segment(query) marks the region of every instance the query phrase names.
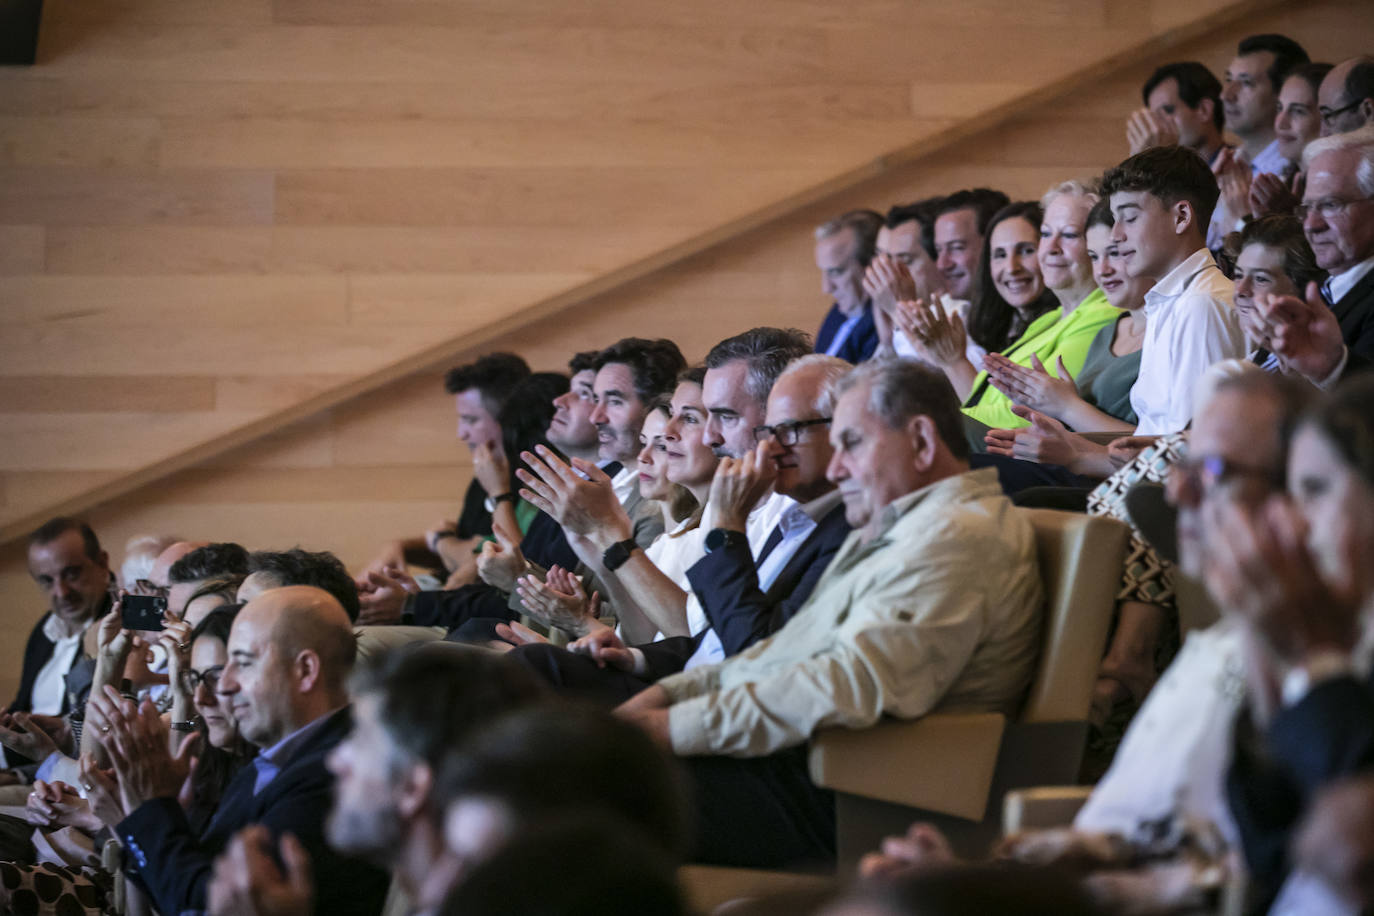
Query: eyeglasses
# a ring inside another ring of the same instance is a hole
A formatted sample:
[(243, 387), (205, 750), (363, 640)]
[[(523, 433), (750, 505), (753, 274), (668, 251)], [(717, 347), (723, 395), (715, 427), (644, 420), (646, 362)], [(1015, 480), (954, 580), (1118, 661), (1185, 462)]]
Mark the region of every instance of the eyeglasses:
[(1353, 110), (1362, 104), (1363, 99), (1337, 109), (1318, 108), (1323, 123), (1330, 127), (1335, 127), (1334, 122), (1337, 117), (1342, 114)]
[(773, 426), (761, 425), (753, 428), (753, 434), (756, 442), (763, 442), (774, 437), (782, 446), (795, 446), (801, 438), (801, 429), (817, 425), (831, 423), (831, 418), (825, 417), (808, 420), (790, 422)]
[(199, 671), (189, 668), (181, 672), (181, 680), (186, 693), (193, 693), (203, 683), (210, 694), (216, 693), (224, 668), (222, 664)]
[(157, 585), (147, 579), (135, 579), (135, 588), (138, 593), (151, 596), (163, 597), (167, 597), (170, 591), (170, 587)]
[(1315, 211), (1325, 220), (1332, 220), (1344, 212), (1347, 208), (1356, 203), (1370, 201), (1369, 197), (1350, 200), (1342, 200), (1335, 198), (1327, 198), (1311, 203), (1301, 203), (1294, 209), (1294, 213), (1300, 221), (1305, 219), (1310, 212)]
[(1273, 468), (1234, 462), (1219, 455), (1182, 458), (1174, 464), (1172, 472), (1180, 476), (1180, 482), (1193, 485), (1204, 491), (1229, 484), (1240, 478), (1257, 479), (1274, 486), (1280, 486), (1284, 483), (1280, 472)]

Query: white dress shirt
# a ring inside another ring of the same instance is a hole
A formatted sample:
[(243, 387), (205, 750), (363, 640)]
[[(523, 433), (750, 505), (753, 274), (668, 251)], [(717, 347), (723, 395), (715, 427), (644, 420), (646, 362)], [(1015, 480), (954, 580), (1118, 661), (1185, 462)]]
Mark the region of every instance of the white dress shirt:
[(1195, 386), (1209, 366), (1224, 359), (1244, 359), (1246, 352), (1245, 336), (1233, 311), (1234, 285), (1217, 267), (1209, 251), (1204, 248), (1193, 253), (1154, 285), (1145, 295), (1146, 328), (1137, 379), (1131, 390), (1131, 404), (1138, 418), (1137, 435), (1159, 435), (1182, 431), (1191, 421)]
[[(708, 530), (703, 523), (687, 529), (692, 520), (688, 519), (679, 524), (670, 532), (666, 531), (657, 537), (645, 551), (645, 555), (664, 575), (690, 595), (692, 590), (685, 571), (705, 554), (704, 541)], [(655, 634), (654, 641), (665, 638), (661, 631)], [(693, 625), (692, 616), (689, 609), (688, 618), (689, 630)], [(621, 625), (617, 624), (617, 635), (623, 636)], [(699, 628), (692, 630), (694, 636)]]
[(638, 471), (637, 462), (632, 459), (623, 466), (620, 472), (611, 478), (611, 485), (617, 499), (623, 506), (638, 486)]
[(85, 630), (84, 626), (72, 635), (63, 636), (59, 621), (55, 615), (49, 614), (42, 627), (43, 634), (54, 646), (52, 655), (39, 671), (33, 685), (31, 695), (31, 711), (36, 714), (57, 715), (61, 713), (66, 696), (66, 676), (75, 662), (81, 648), (81, 643)]
[(1331, 275), (1325, 283), (1323, 292), (1327, 296), (1329, 303), (1333, 305), (1337, 303), (1355, 287), (1374, 267), (1374, 258), (1370, 258), (1354, 266), (1339, 274)]

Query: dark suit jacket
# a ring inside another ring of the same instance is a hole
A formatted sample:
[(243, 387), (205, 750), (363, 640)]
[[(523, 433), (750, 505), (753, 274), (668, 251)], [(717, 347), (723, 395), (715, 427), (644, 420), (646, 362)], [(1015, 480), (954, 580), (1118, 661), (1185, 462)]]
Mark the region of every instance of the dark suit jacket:
[(1374, 361), (1374, 271), (1370, 271), (1343, 297), (1332, 305), (1332, 310), (1338, 320), (1343, 338), (1353, 354), (1357, 354), (1367, 361)]
[[(865, 303), (863, 307), (863, 316), (840, 347), (836, 355), (854, 364), (867, 360), (873, 353), (879, 342), (871, 304)], [(815, 353), (826, 353), (834, 337), (846, 318), (837, 306), (832, 305), (817, 334), (815, 341)]]
[[(753, 555), (746, 544), (724, 547), (706, 554), (686, 572), (721, 643), (728, 658), (780, 629), (804, 604), (850, 530), (841, 502), (826, 514), (780, 572), (766, 593), (760, 589)], [(653, 681), (681, 670), (705, 636), (675, 637), (638, 647), (644, 652), (650, 676)]]
[(207, 891), (214, 861), (236, 832), (251, 824), (265, 824), (275, 840), (286, 831), (297, 836), (311, 856), (316, 893), (315, 914), (379, 914), (390, 882), (385, 872), (355, 860), (345, 859), (328, 848), (323, 840), (324, 822), (331, 805), (333, 778), (324, 765), (327, 754), (342, 741), (352, 727), (349, 707), (331, 714), (318, 731), (308, 737), (282, 769), (255, 797), (252, 792), (257, 770), (252, 764), (243, 767), (230, 783), (213, 818), (200, 836), (195, 835), (182, 808), (174, 798), (155, 798), (144, 803), (117, 826), (116, 831), (127, 850), (126, 865), (150, 893), (159, 911), (167, 915), (208, 908)]
[(1244, 710), (1237, 723), (1233, 745), (1233, 761), (1227, 776), (1227, 793), (1250, 868), (1265, 895), (1273, 899), (1289, 869), (1288, 846), (1291, 833), (1319, 788), (1342, 776), (1374, 768), (1374, 679), (1363, 683), (1352, 677), (1337, 677), (1316, 685), (1300, 702), (1279, 712), (1264, 734), (1257, 733)]

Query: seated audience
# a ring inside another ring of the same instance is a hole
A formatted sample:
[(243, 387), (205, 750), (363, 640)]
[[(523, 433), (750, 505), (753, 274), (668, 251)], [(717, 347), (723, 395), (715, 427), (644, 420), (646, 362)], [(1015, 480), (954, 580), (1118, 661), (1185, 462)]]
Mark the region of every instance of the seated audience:
[[(864, 274), (863, 287), (871, 303), (879, 341), (878, 348), (884, 355), (892, 355), (894, 348), (910, 345), (902, 338), (894, 339), (894, 315), (897, 301), (920, 299), (928, 300), (944, 290), (944, 279), (935, 263), (934, 232), (935, 216), (942, 198), (932, 198), (915, 203), (894, 206), (889, 209), (877, 234), (874, 257)], [(897, 355), (914, 355), (899, 351)]]
[(885, 714), (912, 719), (942, 706), (1011, 711), (1018, 703), (1035, 667), (1043, 596), (1030, 524), (1001, 495), (992, 471), (969, 472), (954, 395), (940, 375), (911, 361), (888, 359), (865, 363), (842, 380), (829, 435), (836, 452), (827, 474), (842, 493), (848, 521), (854, 528), (803, 607), (781, 630), (734, 657), (663, 679), (622, 705), (618, 711), (685, 758), (696, 786), (698, 821), (697, 860), (727, 864), (769, 866), (832, 858), (835, 850), (833, 799), (809, 782), (804, 743), (819, 727), (868, 727)]
[[(531, 373), (524, 359), (514, 354), (498, 352), (485, 355), (473, 363), (452, 368), (444, 377), (445, 390), (454, 397), (457, 420), (457, 438), (473, 452), (481, 445), (500, 441), (500, 430), (496, 418), (514, 386)], [(381, 572), (389, 568), (404, 570), (409, 562), (444, 573), (455, 584), (472, 580), (472, 552), (481, 537), (491, 534), (490, 511), (484, 507), (485, 493), (475, 476), (467, 488), (459, 517), (455, 522), (446, 520), (433, 527), (432, 532), (454, 531), (456, 538), (440, 542), (442, 554), (431, 551), (423, 537), (412, 537), (387, 543), (363, 572)], [(451, 563), (455, 571), (446, 571)]]
[[(1308, 63), (1295, 68), (1286, 79), (1279, 94), (1275, 130), (1279, 151), (1285, 160), (1296, 165), (1302, 163), (1305, 146), (1321, 135), (1322, 119), (1318, 109), (1318, 88), (1333, 66), (1325, 63)], [(1294, 191), (1306, 177), (1299, 178), (1300, 171), (1295, 171), (1292, 176), (1263, 173), (1254, 176), (1249, 193), (1249, 214), (1255, 217), (1276, 213), (1292, 213), (1300, 198)]]
[(277, 588), (302, 585), (314, 586), (328, 593), (338, 601), (352, 621), (358, 621), (360, 610), (357, 589), (343, 562), (329, 551), (312, 552), (296, 547), (285, 551), (259, 551), (249, 554), (247, 568), (248, 572), (236, 594), (236, 601), (246, 603), (266, 591)]
[(1238, 248), (1233, 276), (1235, 284), (1235, 312), (1246, 335), (1250, 359), (1268, 370), (1285, 369), (1284, 359), (1272, 352), (1270, 333), (1259, 299), (1270, 296), (1302, 296), (1311, 283), (1321, 284), (1326, 278), (1326, 272), (1316, 264), (1315, 256), (1304, 235), (1301, 222), (1289, 215), (1270, 215), (1253, 220), (1239, 233)]
[(1108, 200), (1099, 200), (1090, 211), (1085, 235), (1086, 249), (1095, 281), (1112, 307), (1122, 311), (1118, 319), (1102, 327), (1090, 344), (1081, 370), (1074, 376), (1059, 357), (1056, 364), (1057, 375), (1052, 375), (1035, 355), (1029, 368), (995, 353), (987, 365), (992, 384), (1016, 405), (1027, 407), (1063, 422), (1067, 428), (1083, 431), (1129, 433), (1134, 430), (1136, 418), (1130, 404), (1130, 391), (1138, 374), (1145, 329), (1144, 294), (1154, 282), (1150, 277), (1128, 277), (1117, 245), (1110, 238), (1114, 222)]
[[(248, 551), (239, 544), (229, 542), (202, 544), (187, 544), (183, 543), (172, 546), (160, 556), (154, 567), (153, 593), (163, 593), (168, 600), (167, 609), (172, 616), (185, 619), (191, 595), (208, 581), (231, 579), (241, 581), (248, 573)], [(161, 590), (164, 583), (157, 579), (164, 558), (180, 554), (166, 569), (166, 591)]]
[(1194, 61), (1167, 64), (1156, 69), (1141, 89), (1144, 107), (1131, 114), (1126, 125), (1130, 156), (1152, 147), (1178, 145), (1192, 150), (1211, 166), (1225, 147), (1223, 132), (1225, 126), (1221, 84), (1207, 67)]
[[(115, 764), (123, 816), (115, 830), (126, 851), (126, 866), (163, 914), (207, 909), (211, 864), (236, 832), (250, 824), (261, 824), (275, 836), (290, 831), (310, 853), (319, 890), (313, 911), (320, 913), (376, 913), (387, 890), (383, 873), (336, 855), (324, 844), (323, 826), (333, 782), (323, 762), (351, 727), (345, 682), (356, 652), (350, 622), (339, 603), (317, 587), (295, 586), (268, 591), (246, 605), (235, 618), (227, 646), (227, 661), (219, 677), (220, 708), (228, 708), (243, 740), (261, 750), (251, 766), (243, 767), (229, 783), (212, 818), (198, 831), (176, 800), (186, 773), (187, 744), (172, 758), (160, 719), (147, 701), (137, 708), (112, 690), (91, 702), (88, 718)], [(140, 752), (130, 756), (121, 751), (136, 745)]]
[(865, 292), (863, 284), (865, 272), (874, 256), (876, 238), (884, 219), (879, 214), (869, 210), (855, 210), (843, 214), (815, 229), (815, 262), (822, 275), (822, 291), (833, 300), (815, 338), (815, 352), (838, 356), (854, 364), (871, 357), (879, 342), (873, 307)]
[(1362, 56), (1341, 61), (1323, 79), (1318, 91), (1318, 105), (1322, 124), (1321, 137), (1351, 132), (1374, 123), (1374, 58)]
[[(75, 519), (60, 517), (48, 521), (30, 534), (28, 541), (28, 567), (30, 576), (44, 593), (49, 607), (33, 628), (26, 643), (16, 696), (0, 714), (0, 761), (10, 768), (41, 762), (62, 745), (71, 753), (73, 741), (63, 716), (83, 703), (90, 684), (90, 668), (79, 663), (89, 657), (82, 640), (92, 623), (106, 614), (111, 606), (114, 581), (108, 558), (90, 525)], [(12, 770), (0, 771), (0, 785), (29, 780)]]
[(1010, 199), (1002, 192), (984, 188), (956, 191), (942, 200), (936, 210), (933, 235), (937, 269), (944, 278), (946, 291), (954, 300), (972, 302), (976, 292), (989, 224), (995, 214), (1010, 203)]

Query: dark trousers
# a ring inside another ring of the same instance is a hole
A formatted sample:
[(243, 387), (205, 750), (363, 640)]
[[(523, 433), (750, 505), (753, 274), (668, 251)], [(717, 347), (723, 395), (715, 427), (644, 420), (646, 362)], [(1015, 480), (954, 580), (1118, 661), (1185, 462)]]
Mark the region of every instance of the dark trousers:
[(836, 855), (834, 793), (817, 787), (809, 780), (806, 745), (759, 758), (699, 757), (683, 758), (695, 795), (695, 808), (698, 818), (693, 861), (718, 865), (764, 868), (832, 866)]
[(529, 644), (510, 651), (507, 656), (528, 666), (562, 694), (613, 707), (618, 705), (651, 685), (653, 681), (610, 667), (600, 667), (589, 657), (547, 644)]

